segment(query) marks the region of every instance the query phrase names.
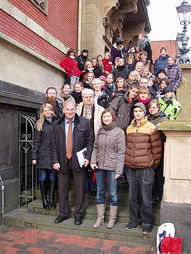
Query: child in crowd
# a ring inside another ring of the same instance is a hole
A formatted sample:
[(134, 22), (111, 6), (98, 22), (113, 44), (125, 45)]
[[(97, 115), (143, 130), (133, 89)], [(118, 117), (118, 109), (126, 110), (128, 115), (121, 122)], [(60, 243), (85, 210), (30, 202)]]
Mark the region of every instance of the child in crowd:
[(167, 53), (167, 49), (164, 47), (163, 46), (160, 50), (160, 56), (155, 60), (154, 67), (154, 75), (156, 76), (159, 70), (164, 69), (168, 68), (167, 67), (168, 61), (168, 57), (169, 57)]
[(111, 54), (111, 60), (113, 64), (114, 62), (116, 57), (122, 58), (125, 56), (123, 55), (127, 53), (127, 49), (125, 47), (124, 49), (123, 40), (120, 36), (117, 36), (116, 41), (112, 47), (110, 52)]
[(127, 68), (128, 66), (129, 71), (133, 71), (135, 67), (136, 63), (133, 56), (128, 56), (126, 64)]
[(133, 57), (134, 60), (136, 57), (137, 50), (136, 47), (132, 46), (134, 47), (130, 47), (127, 53), (128, 53), (128, 56)]
[(84, 65), (84, 69), (81, 75), (80, 80), (80, 81), (84, 81), (84, 79), (85, 75), (89, 72), (92, 72), (93, 74), (93, 69), (94, 69), (91, 62), (90, 61), (86, 61)]
[(114, 63), (113, 69), (117, 68), (119, 59), (121, 58), (117, 57), (116, 56)]
[(159, 70), (156, 77), (155, 78), (154, 83), (153, 87), (154, 85), (155, 90), (159, 90), (160, 88), (160, 81), (165, 78), (167, 78), (166, 73), (167, 72), (163, 69)]
[(59, 98), (58, 96), (58, 100), (60, 100), (62, 104), (63, 105), (66, 101), (70, 100), (74, 101), (74, 99), (71, 94), (71, 89), (69, 84), (65, 83), (64, 85), (63, 83), (61, 90), (61, 94)]
[(160, 110), (166, 115), (168, 119), (173, 120), (175, 120), (181, 108), (181, 106), (179, 102), (173, 97), (174, 93), (173, 92), (173, 88), (169, 85), (168, 87), (164, 88), (163, 93), (161, 93), (165, 95), (164, 96), (162, 99), (161, 97), (159, 98), (158, 99), (160, 106)]
[(151, 63), (152, 61), (152, 51), (150, 41), (147, 36), (148, 35), (144, 33), (140, 33), (142, 34), (139, 34), (138, 39), (139, 39), (138, 44), (140, 52), (141, 51), (146, 51), (147, 53), (147, 61), (148, 59)]
[(153, 74), (151, 73), (148, 65), (145, 65), (143, 68), (143, 73), (142, 74), (143, 76), (149, 78), (147, 79), (152, 80), (152, 78), (154, 78)]
[(102, 61), (104, 69), (104, 74), (107, 78), (108, 74), (110, 74), (112, 71), (112, 63), (110, 57), (111, 59), (111, 56), (109, 52), (106, 52), (105, 55), (104, 59)]
[(93, 72), (88, 72), (84, 75), (83, 84), (84, 88), (91, 88), (91, 86), (92, 82), (95, 77)]
[(167, 78), (165, 78), (161, 80), (159, 84), (159, 90), (158, 88), (156, 98), (162, 97), (165, 95), (162, 94), (165, 87), (166, 88), (169, 84), (169, 82)]
[(96, 79), (97, 78), (98, 78), (103, 75), (102, 68), (100, 67), (96, 58), (93, 58), (91, 61), (93, 69), (93, 71)]
[(147, 57), (148, 55), (146, 51), (141, 51), (140, 54), (140, 60), (144, 65), (145, 66), (149, 66), (149, 71), (151, 68), (151, 64), (149, 60), (147, 60)]
[(102, 72), (104, 72), (104, 67), (102, 62), (103, 58), (103, 56), (102, 55), (98, 55), (97, 57), (97, 61), (100, 68), (101, 68)]
[(107, 76), (107, 88), (108, 88), (113, 91), (115, 90), (114, 78), (112, 73), (109, 73)]
[(127, 89), (127, 83), (125, 79), (120, 77), (118, 79), (117, 77), (115, 84), (116, 88), (115, 93), (115, 97), (119, 95), (124, 95), (126, 93)]
[(99, 79), (100, 79), (102, 83), (102, 87), (100, 88), (105, 89), (106, 89), (107, 85), (107, 78), (104, 76), (100, 76)]
[(80, 75), (82, 75), (82, 71), (79, 70), (78, 66), (78, 62), (76, 60), (76, 54), (74, 49), (69, 49), (67, 52), (66, 56), (64, 58), (60, 63), (60, 66), (65, 69), (65, 70), (67, 73), (67, 78), (66, 83), (68, 83), (71, 87), (71, 88), (73, 92), (73, 87), (75, 83), (79, 81)]
[(131, 71), (128, 77), (128, 83), (129, 85), (133, 83), (139, 83), (140, 78), (141, 78), (139, 74), (136, 70), (132, 71)]
[(76, 104), (78, 104), (82, 102), (82, 91), (84, 87), (83, 88), (83, 83), (81, 82), (77, 82), (74, 86), (74, 90), (71, 94), (72, 96), (75, 100)]
[(180, 85), (182, 78), (182, 71), (181, 69), (176, 62), (176, 58), (172, 56), (169, 56), (168, 60), (167, 73), (167, 77), (168, 79), (173, 92), (176, 92), (177, 89)]
[(149, 88), (144, 88), (142, 87), (139, 89), (138, 98), (137, 97), (138, 101), (143, 103), (144, 104), (147, 111), (148, 113), (148, 105), (151, 99), (151, 95), (148, 89)]
[(138, 72), (141, 77), (143, 73), (144, 64), (141, 62), (137, 62), (135, 66), (135, 70)]

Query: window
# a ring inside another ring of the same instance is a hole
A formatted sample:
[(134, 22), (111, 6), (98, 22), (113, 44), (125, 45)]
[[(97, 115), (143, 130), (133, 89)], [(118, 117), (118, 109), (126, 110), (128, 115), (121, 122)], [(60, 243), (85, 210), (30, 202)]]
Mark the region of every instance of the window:
[(47, 15), (48, 13), (48, 0), (28, 0), (31, 2), (38, 8)]

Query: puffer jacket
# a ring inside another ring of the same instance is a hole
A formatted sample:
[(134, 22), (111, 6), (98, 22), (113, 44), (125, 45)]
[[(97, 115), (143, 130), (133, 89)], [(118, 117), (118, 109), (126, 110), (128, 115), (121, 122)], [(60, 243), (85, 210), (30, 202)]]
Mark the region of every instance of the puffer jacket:
[(94, 143), (94, 146), (91, 159), (91, 164), (95, 164), (97, 165), (99, 169), (115, 171), (115, 173), (119, 174), (121, 175), (123, 171), (125, 155), (126, 144), (125, 143), (125, 136), (124, 131), (114, 125), (113, 128), (108, 130), (107, 130), (102, 127), (99, 130)]
[(136, 124), (135, 118), (132, 122), (131, 125), (127, 128), (126, 132), (127, 150), (126, 149), (125, 164), (130, 168), (151, 168), (155, 169), (159, 164), (161, 157), (162, 145), (160, 135), (157, 131), (155, 126), (147, 120), (146, 116), (141, 122), (139, 128)]

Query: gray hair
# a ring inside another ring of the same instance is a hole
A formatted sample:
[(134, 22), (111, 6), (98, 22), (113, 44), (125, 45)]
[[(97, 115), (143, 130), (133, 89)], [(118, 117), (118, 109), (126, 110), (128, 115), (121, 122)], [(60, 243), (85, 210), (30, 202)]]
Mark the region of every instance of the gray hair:
[(67, 104), (73, 104), (75, 107), (76, 109), (76, 102), (73, 100), (66, 100), (63, 105), (63, 108), (66, 107)]

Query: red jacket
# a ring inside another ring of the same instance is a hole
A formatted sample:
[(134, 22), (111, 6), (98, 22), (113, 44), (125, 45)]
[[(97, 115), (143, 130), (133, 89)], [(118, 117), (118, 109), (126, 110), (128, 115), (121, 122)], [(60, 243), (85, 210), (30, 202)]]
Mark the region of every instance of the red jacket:
[(112, 61), (109, 59), (105, 59), (105, 57), (102, 61), (104, 67), (104, 71), (108, 71), (110, 74), (112, 71), (112, 65), (108, 63)]
[(81, 77), (79, 76), (83, 73), (79, 70), (78, 66), (78, 62), (76, 60), (66, 56), (62, 61), (61, 60), (60, 66), (66, 70), (67, 74), (68, 77), (73, 76)]

